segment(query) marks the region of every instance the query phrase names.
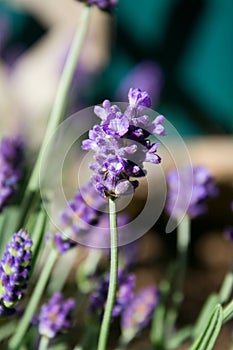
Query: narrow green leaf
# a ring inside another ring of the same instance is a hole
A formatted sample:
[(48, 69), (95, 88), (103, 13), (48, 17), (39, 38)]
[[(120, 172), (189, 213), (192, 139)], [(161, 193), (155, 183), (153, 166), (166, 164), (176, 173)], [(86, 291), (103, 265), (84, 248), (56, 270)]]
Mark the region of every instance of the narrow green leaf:
[(222, 307), (219, 303), (215, 308), (207, 324), (202, 333), (197, 339), (191, 347), (190, 350), (212, 350), (218, 336), (221, 329), (223, 318), (223, 311)]
[(151, 342), (154, 346), (159, 347), (157, 346), (162, 346), (163, 341), (164, 325), (165, 309), (165, 305), (163, 304), (159, 304), (161, 305), (158, 305), (154, 313), (150, 335)]
[(156, 308), (154, 312), (153, 318), (150, 335), (151, 342), (156, 348), (157, 349), (163, 348), (164, 338), (165, 334), (164, 333), (164, 326), (165, 322), (164, 322), (166, 311), (166, 306), (167, 300), (171, 291), (172, 283), (174, 279), (177, 266), (173, 263), (171, 264), (170, 264), (165, 277), (161, 282), (159, 286), (160, 298), (160, 302), (158, 306)]
[(47, 214), (43, 208), (42, 207), (37, 215), (36, 221), (34, 222), (34, 226), (32, 231), (31, 233), (31, 237), (33, 241), (32, 252), (33, 256), (32, 265), (32, 271), (33, 269), (39, 256), (39, 255), (43, 241), (45, 232), (47, 226), (48, 220)]
[(0, 342), (1, 342), (5, 339), (12, 335), (15, 330), (17, 323), (15, 320), (13, 321), (11, 321), (3, 325), (1, 325), (0, 330)]
[(93, 282), (90, 278), (90, 276), (94, 274), (96, 270), (102, 254), (100, 251), (93, 249), (89, 250), (89, 251), (86, 259), (82, 261), (78, 267), (76, 275), (76, 282), (79, 289), (83, 293), (89, 293), (93, 288)]
[(13, 233), (15, 233), (16, 229), (16, 223), (19, 212), (18, 213), (18, 208), (15, 206), (8, 206), (8, 207), (4, 209), (3, 213), (1, 213), (0, 226), (0, 256), (1, 258), (5, 250), (6, 245), (7, 245), (11, 238)]
[(204, 305), (197, 320), (195, 325), (194, 326), (192, 334), (192, 339), (195, 339), (200, 335), (209, 319), (215, 307), (219, 302), (219, 298), (217, 294), (215, 293), (214, 293), (209, 296), (204, 304)]
[(167, 343), (166, 349), (169, 350), (177, 349), (183, 342), (190, 338), (190, 337), (192, 333), (192, 326), (187, 326), (182, 329), (178, 331), (177, 332), (177, 333), (168, 340)]
[(219, 293), (219, 296), (221, 304), (226, 303), (229, 299), (231, 295), (233, 287), (233, 271), (229, 271), (226, 275), (223, 282), (222, 286)]
[(223, 313), (223, 322), (225, 323), (233, 318), (233, 300), (231, 300), (231, 302), (224, 308)]
[(75, 259), (77, 259), (77, 246), (64, 254), (60, 255), (56, 265), (53, 271), (52, 277), (49, 282), (47, 289), (47, 293), (50, 295), (58, 291), (61, 291), (65, 285), (65, 284), (73, 266), (74, 266)]

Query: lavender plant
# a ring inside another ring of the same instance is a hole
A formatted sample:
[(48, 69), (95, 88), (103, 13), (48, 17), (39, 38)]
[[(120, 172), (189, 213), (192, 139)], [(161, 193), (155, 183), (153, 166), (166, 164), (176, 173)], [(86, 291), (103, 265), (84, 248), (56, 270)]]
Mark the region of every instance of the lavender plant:
[(75, 303), (74, 299), (70, 298), (66, 300), (63, 297), (61, 293), (55, 293), (48, 302), (47, 304), (42, 305), (38, 318), (38, 329), (41, 336), (40, 348), (43, 349), (48, 344), (49, 340), (53, 339), (56, 335), (63, 332), (67, 332), (71, 327), (72, 323), (71, 318), (73, 310), (74, 312)]
[(24, 295), (24, 291), (27, 286), (29, 278), (30, 267), (32, 258), (32, 254), (31, 250), (32, 246), (32, 241), (28, 233), (24, 230), (21, 230), (13, 235), (10, 243), (6, 247), (3, 257), (0, 262), (0, 313), (1, 317), (9, 315), (15, 312), (15, 307), (18, 302), (22, 299)]
[(148, 116), (140, 114), (147, 108), (151, 106), (150, 96), (146, 91), (130, 88), (128, 95), (129, 105), (123, 113), (117, 105), (111, 105), (110, 100), (105, 100), (102, 107), (95, 107), (95, 113), (101, 120), (100, 125), (95, 125), (89, 133), (89, 139), (83, 141), (82, 146), (84, 150), (94, 151), (94, 158), (95, 162), (90, 165), (90, 168), (94, 173), (91, 180), (101, 197), (108, 198), (109, 203), (111, 249), (110, 276), (109, 288), (104, 316), (101, 326), (97, 350), (102, 350), (106, 349), (112, 312), (116, 295), (118, 267), (118, 234), (117, 230), (116, 199), (122, 195), (133, 192), (138, 185), (138, 180), (133, 179), (143, 177), (147, 174), (144, 169), (144, 162), (150, 162), (158, 165), (162, 159), (157, 155), (157, 149), (160, 143), (151, 143), (148, 137), (151, 135), (165, 135), (165, 130), (162, 124), (165, 118), (162, 116), (158, 116), (151, 122)]
[[(58, 347), (64, 345), (62, 333), (70, 331), (73, 325), (75, 331), (77, 344), (74, 349), (83, 350), (107, 350), (109, 343), (110, 327), (120, 321), (120, 333), (117, 350), (125, 350), (130, 342), (152, 323), (150, 334), (151, 349), (171, 350), (179, 348), (183, 342), (188, 340), (191, 345), (189, 350), (212, 350), (223, 324), (233, 318), (233, 302), (230, 298), (233, 288), (233, 275), (232, 270), (227, 274), (218, 293), (210, 294), (195, 324), (181, 329), (177, 329), (177, 319), (184, 294), (183, 289), (187, 262), (190, 237), (190, 220), (206, 213), (209, 200), (217, 195), (218, 191), (212, 177), (205, 167), (185, 167), (167, 175), (168, 191), (166, 210), (178, 223), (177, 232), (177, 263), (170, 276), (164, 278), (158, 287), (151, 284), (135, 292), (136, 279), (131, 270), (137, 268), (133, 257), (140, 254), (139, 241), (136, 246), (122, 247), (121, 252), (125, 255), (120, 266), (118, 259), (120, 227), (128, 222), (125, 215), (117, 212), (117, 204), (120, 199), (134, 194), (139, 184), (139, 180), (147, 176), (146, 163), (157, 165), (161, 163), (161, 157), (158, 153), (159, 143), (151, 140), (165, 135), (165, 117), (159, 114), (152, 121), (149, 111), (151, 101), (149, 93), (136, 87), (129, 88), (127, 106), (123, 109), (106, 99), (102, 105), (94, 107), (94, 113), (99, 119), (99, 123), (89, 130), (89, 138), (82, 141), (82, 150), (94, 152), (93, 161), (90, 166), (92, 176), (85, 186), (81, 187), (61, 213), (60, 219), (62, 230), (47, 234), (48, 228), (48, 218), (39, 195), (39, 173), (41, 161), (49, 140), (64, 116), (71, 83), (88, 27), (90, 18), (91, 5), (95, 5), (102, 10), (112, 10), (118, 3), (114, 0), (87, 0), (85, 6), (81, 23), (76, 32), (63, 72), (43, 142), (26, 188), (22, 196), (15, 221), (1, 210), (10, 205), (10, 199), (15, 192), (22, 174), (23, 145), (19, 138), (3, 139), (0, 149), (0, 220), (1, 235), (8, 230), (7, 222), (16, 227), (15, 233), (9, 237), (4, 253), (0, 261), (0, 317), (4, 320), (0, 327), (1, 348), (12, 350), (36, 348), (39, 341), (39, 350), (47, 350), (53, 342)], [(78, 256), (82, 248), (78, 242), (79, 235), (86, 235), (91, 244), (104, 240), (111, 245), (107, 250), (89, 250)], [(73, 267), (78, 269), (76, 284), (72, 282), (73, 298), (65, 299), (61, 291), (68, 277), (74, 278)], [(88, 288), (80, 286), (82, 278), (90, 281)], [(71, 252), (71, 247), (75, 253), (74, 261), (66, 260)], [(109, 215), (103, 212), (105, 205), (109, 205)], [(54, 281), (54, 273), (57, 267), (58, 281)], [(51, 200), (48, 192), (43, 201)], [(77, 317), (81, 324), (77, 333)], [(107, 238), (101, 231), (107, 228)], [(93, 278), (100, 275), (99, 271), (104, 272), (99, 279)], [(99, 237), (92, 241), (93, 234)], [(110, 269), (108, 267), (110, 247)], [(64, 346), (69, 348), (73, 341)], [(189, 191), (191, 181), (192, 192)]]
[(121, 328), (122, 332), (121, 341), (121, 347), (126, 346), (137, 334), (140, 331), (146, 327), (152, 319), (153, 313), (159, 301), (159, 293), (157, 288), (153, 286), (148, 287), (144, 288), (137, 293), (127, 305), (122, 314), (121, 321)]
[[(112, 311), (112, 317), (116, 317), (120, 315), (132, 298), (135, 285), (135, 276), (132, 274), (127, 274), (124, 270), (120, 269), (118, 271), (117, 284), (117, 288), (116, 297)], [(103, 277), (102, 279), (97, 285), (95, 289), (90, 296), (90, 303), (89, 308), (91, 313), (99, 315), (102, 315), (105, 308), (107, 297), (109, 285), (109, 274)]]
[(4, 138), (1, 143), (0, 148), (0, 170), (1, 168), (0, 175), (0, 211), (2, 211), (4, 207), (8, 204), (11, 198), (13, 197), (17, 190), (19, 181), (22, 177), (23, 172), (22, 165), (23, 160), (24, 156), (24, 146), (22, 140), (18, 137)]

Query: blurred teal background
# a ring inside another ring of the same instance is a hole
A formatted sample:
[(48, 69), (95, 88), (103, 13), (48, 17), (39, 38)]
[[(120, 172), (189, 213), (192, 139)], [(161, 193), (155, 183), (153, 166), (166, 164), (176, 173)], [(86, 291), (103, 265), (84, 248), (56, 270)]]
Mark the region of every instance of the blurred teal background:
[[(117, 101), (123, 98), (122, 92), (131, 82), (136, 82), (143, 78), (135, 78), (135, 74), (143, 74), (141, 67), (145, 67), (147, 63), (154, 65), (153, 72), (144, 77), (143, 87), (148, 85), (154, 104), (154, 108), (161, 113), (165, 114), (182, 135), (231, 134), (233, 129), (233, 0), (193, 0), (189, 1), (181, 0), (119, 0), (119, 6), (115, 11), (112, 26), (107, 29), (111, 32), (111, 45), (109, 61), (103, 70), (96, 73), (94, 79), (90, 79), (82, 86), (82, 90), (76, 89), (83, 99), (82, 106), (101, 102), (105, 98)], [(8, 61), (9, 65), (13, 65), (15, 60), (37, 40), (46, 34), (46, 28), (29, 13), (19, 12), (5, 4), (1, 4), (0, 48), (2, 59)], [(12, 25), (10, 33), (5, 33), (7, 25), (6, 20)], [(144, 66), (139, 65), (144, 62)]]

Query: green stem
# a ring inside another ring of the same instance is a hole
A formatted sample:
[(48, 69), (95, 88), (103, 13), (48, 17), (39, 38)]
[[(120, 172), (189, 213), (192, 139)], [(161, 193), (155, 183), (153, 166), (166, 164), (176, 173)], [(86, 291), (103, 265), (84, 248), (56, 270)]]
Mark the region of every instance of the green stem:
[(225, 307), (223, 310), (223, 323), (226, 323), (227, 322), (233, 318), (233, 300), (231, 300)]
[(231, 269), (226, 275), (223, 281), (219, 294), (219, 302), (222, 304), (226, 303), (229, 299), (231, 295), (233, 287), (233, 272), (232, 267)]
[(169, 268), (168, 268), (164, 279), (160, 282), (159, 286), (160, 300), (159, 304), (155, 309), (153, 317), (151, 330), (150, 333), (150, 338), (154, 348), (158, 350), (163, 349), (164, 349), (164, 340), (165, 342), (164, 335), (165, 337), (164, 330), (165, 324), (164, 320), (165, 318), (166, 308), (168, 300), (171, 290), (172, 286), (172, 282), (174, 278), (175, 272), (176, 272), (174, 264), (170, 264)]
[[(22, 204), (22, 209), (18, 224), (19, 229), (24, 225), (28, 216), (32, 210), (31, 205), (34, 201), (36, 205), (38, 201), (37, 193), (39, 190), (39, 178), (41, 161), (49, 142), (57, 127), (63, 118), (65, 111), (72, 80), (81, 52), (82, 47), (88, 30), (90, 15), (90, 7), (86, 6), (81, 16), (68, 56), (64, 69), (61, 76), (52, 110), (49, 119), (43, 142), (26, 190)], [(34, 198), (35, 194), (37, 196), (35, 201)]]
[(9, 349), (12, 350), (18, 349), (22, 342), (24, 338), (33, 316), (39, 303), (44, 291), (46, 286), (52, 270), (57, 258), (58, 253), (54, 250), (52, 250), (45, 264), (41, 273), (38, 281), (23, 316), (18, 325), (15, 333), (9, 342)]
[(47, 350), (48, 348), (49, 340), (50, 339), (44, 336), (42, 336), (40, 340), (39, 346), (38, 350)]
[(39, 256), (42, 249), (41, 248), (43, 242), (45, 230), (46, 230), (48, 218), (47, 214), (43, 208), (42, 207), (39, 213), (38, 213), (31, 236), (32, 236), (33, 243), (32, 250), (32, 261), (30, 274), (31, 276), (33, 272)]
[(111, 246), (110, 274), (109, 287), (107, 299), (105, 309), (101, 326), (100, 331), (97, 350), (105, 350), (106, 348), (109, 332), (113, 308), (115, 300), (117, 286), (118, 268), (118, 240), (117, 225), (116, 204), (110, 197), (109, 202), (109, 210), (110, 224)]
[(5, 324), (1, 325), (0, 330), (0, 343), (4, 340), (9, 337), (13, 334), (15, 330), (17, 325), (17, 321), (16, 320), (12, 320)]
[(81, 16), (78, 27), (75, 34), (61, 78), (59, 84), (54, 103), (50, 117), (45, 135), (38, 157), (32, 174), (28, 186), (28, 190), (35, 191), (39, 189), (39, 174), (41, 159), (49, 141), (55, 130), (64, 116), (66, 106), (72, 80), (81, 52), (82, 47), (86, 36), (89, 24), (90, 14), (90, 7), (86, 6)]
[(175, 282), (175, 290), (172, 296), (172, 305), (167, 315), (166, 322), (166, 329), (168, 338), (171, 331), (172, 332), (174, 326), (178, 315), (178, 311), (181, 304), (183, 300), (183, 288), (185, 276), (187, 265), (187, 261), (188, 249), (190, 241), (190, 219), (186, 214), (185, 216), (179, 225), (177, 229), (177, 253), (178, 257), (177, 270), (177, 279)]

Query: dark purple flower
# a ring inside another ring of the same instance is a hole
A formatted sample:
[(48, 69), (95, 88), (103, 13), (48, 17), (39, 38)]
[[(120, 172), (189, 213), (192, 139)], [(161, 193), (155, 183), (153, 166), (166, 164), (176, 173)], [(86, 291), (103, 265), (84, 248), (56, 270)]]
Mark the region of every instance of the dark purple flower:
[(0, 315), (6, 309), (12, 309), (16, 305), (18, 301), (22, 299), (24, 290), (26, 288), (29, 276), (30, 267), (32, 256), (31, 249), (32, 245), (32, 241), (28, 233), (24, 230), (21, 230), (17, 233), (13, 234), (11, 241), (6, 247), (3, 257), (0, 262)]
[(119, 254), (120, 258), (123, 262), (124, 266), (125, 266), (128, 268), (136, 267), (134, 266), (138, 263), (140, 254), (140, 250), (139, 241), (137, 240), (128, 244), (120, 246), (119, 249)]
[(122, 333), (123, 337), (130, 340), (141, 330), (146, 327), (149, 323), (153, 315), (153, 312), (159, 301), (159, 293), (157, 287), (151, 286), (153, 287), (148, 287), (141, 289), (127, 305), (122, 313), (121, 320), (121, 325)]
[(167, 176), (167, 181), (169, 188), (166, 207), (167, 212), (175, 218), (177, 218), (182, 215), (186, 212), (189, 216), (193, 218), (199, 216), (207, 211), (207, 200), (212, 197), (214, 197), (219, 193), (213, 179), (208, 170), (204, 167), (200, 166), (196, 166), (192, 168), (188, 166), (184, 167), (177, 172), (176, 170), (169, 172)]
[(21, 139), (17, 137), (10, 138), (4, 138), (1, 143), (0, 148), (0, 212), (16, 192), (18, 185), (18, 183), (22, 176), (22, 166), (23, 156), (24, 150), (23, 152), (24, 147)]
[(224, 237), (226, 240), (233, 241), (233, 226), (227, 226), (224, 230)]
[(102, 106), (96, 106), (94, 110), (95, 114), (101, 119), (100, 125), (96, 125), (89, 131), (89, 139), (83, 141), (82, 146), (84, 150), (95, 152), (94, 158), (95, 162), (90, 165), (90, 168), (94, 173), (91, 180), (98, 192), (104, 197), (118, 197), (123, 194), (127, 194), (132, 193), (138, 184), (138, 180), (130, 179), (145, 176), (146, 172), (143, 163), (148, 162), (156, 164), (160, 163), (161, 159), (157, 154), (157, 149), (160, 143), (153, 143), (147, 138), (151, 135), (165, 135), (165, 130), (162, 124), (165, 118), (162, 116), (158, 116), (151, 122), (147, 115), (140, 115), (140, 113), (150, 106), (150, 98), (148, 93), (139, 89), (130, 89), (128, 94), (129, 100), (129, 105), (123, 113), (117, 105), (111, 105), (110, 101), (105, 100)]
[(74, 300), (70, 298), (65, 300), (61, 293), (55, 293), (51, 298), (47, 304), (42, 305), (38, 319), (39, 323), (39, 333), (44, 336), (50, 339), (53, 338), (58, 334), (67, 331), (72, 326), (71, 318), (73, 310), (74, 310), (75, 304)]
[(117, 6), (118, 2), (118, 0), (79, 0), (88, 4), (86, 5), (95, 5), (101, 9), (104, 10), (108, 10), (108, 11), (113, 9), (113, 8)]
[(67, 207), (63, 211), (61, 215), (61, 221), (65, 231), (66, 231), (68, 236), (74, 238), (78, 234), (89, 230), (92, 225), (97, 225), (98, 221), (101, 214), (100, 210), (106, 205), (106, 202), (102, 199), (90, 181), (88, 184), (80, 188), (76, 193), (73, 199), (69, 202)]
[[(132, 274), (126, 274), (122, 269), (118, 269), (118, 273), (117, 290), (115, 303), (112, 312), (112, 316), (115, 317), (119, 316), (129, 302), (133, 296), (133, 292), (135, 285), (135, 276)], [(97, 284), (96, 288), (93, 292), (90, 297), (90, 305), (89, 307), (91, 312), (100, 315), (103, 313), (107, 298), (109, 283), (109, 274), (103, 277), (101, 281)]]

